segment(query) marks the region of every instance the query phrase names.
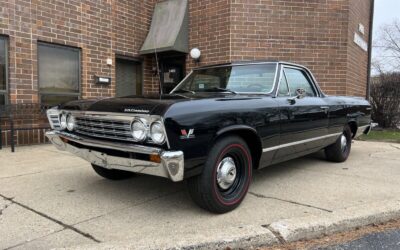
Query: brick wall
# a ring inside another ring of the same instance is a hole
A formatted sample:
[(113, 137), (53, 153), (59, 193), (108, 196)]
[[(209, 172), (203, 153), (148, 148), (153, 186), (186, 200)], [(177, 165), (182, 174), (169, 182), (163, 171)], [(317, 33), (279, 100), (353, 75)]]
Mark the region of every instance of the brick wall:
[[(322, 87), (328, 94), (347, 94), (364, 95), (366, 78), (367, 54), (351, 41), (359, 22), (365, 26), (367, 40), (370, 1), (360, 0), (313, 0), (309, 1), (289, 0), (189, 0), (190, 24), (189, 38), (190, 48), (199, 47), (202, 52), (201, 65), (241, 60), (262, 59), (274, 59), (292, 61), (306, 65), (314, 72)], [(114, 96), (115, 90), (115, 81), (110, 86), (94, 85), (94, 75), (110, 76), (115, 79), (115, 67), (106, 66), (106, 60), (110, 57), (115, 65), (115, 55), (138, 57), (138, 52), (148, 31), (154, 6), (156, 1), (90, 0), (79, 1), (75, 0), (65, 1), (59, 0), (43, 1), (16, 0), (10, 1), (1, 0), (0, 15), (0, 34), (9, 35), (9, 82), (10, 98), (12, 102), (38, 102), (37, 52), (37, 40), (82, 48), (82, 98)], [(144, 61), (144, 93), (158, 92), (158, 84), (152, 73), (154, 62), (152, 56), (141, 57)], [(188, 69), (197, 66), (188, 58)]]
[[(187, 71), (196, 66), (241, 60), (268, 59), (291, 61), (306, 65), (312, 70), (323, 89), (327, 94), (365, 96), (367, 76), (367, 53), (352, 41), (360, 23), (365, 26), (364, 40), (368, 40), (370, 5), (371, 0), (189, 0), (189, 48), (198, 47), (202, 53), (201, 63), (197, 64), (187, 56)], [(143, 61), (144, 73), (144, 93), (158, 93), (158, 81), (153, 72), (155, 61), (152, 55), (140, 56), (139, 51), (149, 29), (154, 6), (159, 0), (68, 0), (0, 0), (0, 35), (7, 35), (9, 39), (9, 90), (11, 103), (34, 103), (39, 101), (37, 62), (37, 42), (41, 41), (81, 48), (82, 62), (81, 90), (83, 98), (100, 97), (109, 97), (115, 95), (115, 55), (139, 58)], [(94, 84), (94, 75), (110, 76), (113, 80), (111, 86), (103, 86)], [(114, 66), (107, 66), (106, 61), (110, 57)]]
[[(109, 97), (115, 94), (115, 67), (107, 66), (106, 61), (110, 57), (115, 65), (115, 55), (138, 57), (140, 48), (148, 30), (154, 5), (154, 1), (103, 0), (105, 1), (91, 0), (77, 1), (49, 0), (51, 1), (38, 0), (34, 1), (26, 0), (5, 1), (1, 0), (0, 14), (0, 34), (9, 35), (9, 86), (11, 103), (28, 102), (38, 102), (37, 49), (37, 42), (41, 41), (81, 48), (82, 62), (81, 90), (83, 98), (100, 97)], [(103, 86), (94, 84), (94, 75), (109, 76), (113, 79), (111, 86)], [(145, 92), (154, 91), (150, 80), (146, 77)], [(144, 58), (145, 72), (151, 70), (149, 58)]]
[[(202, 52), (201, 65), (233, 61), (265, 59), (289, 61), (305, 65), (313, 72), (322, 88), (327, 94), (336, 95), (352, 95), (365, 96), (367, 74), (368, 54), (353, 43), (354, 33), (360, 22), (365, 26), (366, 33), (364, 37), (368, 41), (368, 24), (371, 4), (369, 0), (331, 0), (327, 1), (313, 0), (233, 0), (231, 1), (190, 1), (190, 47), (199, 47)], [(227, 34), (218, 32), (221, 30), (227, 30)], [(195, 65), (191, 61), (189, 69)]]
[[(362, 0), (350, 0), (349, 8), (350, 14), (349, 16), (348, 31), (347, 64), (347, 70), (346, 95), (365, 96), (366, 90), (368, 59), (368, 53), (359, 47), (354, 41), (354, 33), (359, 34), (367, 43), (369, 35), (370, 7), (368, 1)], [(359, 29), (359, 24), (363, 25), (365, 29), (365, 33), (363, 34), (357, 30)]]
[(194, 64), (192, 60), (188, 57), (188, 69), (191, 69), (192, 67), (201, 65), (222, 63), (230, 61), (230, 4), (231, 0), (190, 0), (189, 4), (190, 21), (189, 24), (189, 47), (192, 48), (197, 47), (201, 49), (202, 55), (200, 64)]
[[(81, 49), (81, 98), (110, 97), (115, 94), (115, 61), (116, 55), (143, 59), (144, 71), (144, 93), (158, 92), (158, 87), (153, 80), (151, 71), (153, 63), (151, 57), (143, 57), (139, 55), (139, 50), (148, 31), (150, 24), (155, 1), (127, 0), (85, 0), (81, 1), (73, 0), (66, 1), (60, 0), (14, 0), (10, 1), (0, 0), (0, 35), (8, 35), (9, 47), (8, 51), (9, 65), (9, 99), (11, 104), (22, 103), (35, 103), (39, 102), (37, 62), (37, 47), (38, 41), (70, 46)], [(41, 135), (44, 131), (35, 130), (30, 132), (21, 131), (16, 134), (16, 144), (24, 144), (34, 142), (43, 143)], [(109, 76), (113, 78), (111, 86), (96, 85), (94, 81), (94, 75)], [(10, 137), (9, 132), (3, 131), (3, 142)], [(106, 63), (107, 58), (113, 59), (113, 66), (109, 67)], [(29, 124), (35, 127), (41, 126), (42, 120)]]

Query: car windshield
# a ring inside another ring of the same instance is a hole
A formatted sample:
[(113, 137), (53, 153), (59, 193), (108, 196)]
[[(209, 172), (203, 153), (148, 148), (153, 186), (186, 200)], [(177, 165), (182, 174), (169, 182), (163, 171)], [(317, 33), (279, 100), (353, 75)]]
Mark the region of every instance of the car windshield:
[(189, 93), (194, 94), (198, 92), (220, 92), (243, 93), (270, 93), (273, 89), (277, 64), (273, 63), (261, 64), (243, 65), (208, 68), (195, 70), (178, 85), (171, 93)]

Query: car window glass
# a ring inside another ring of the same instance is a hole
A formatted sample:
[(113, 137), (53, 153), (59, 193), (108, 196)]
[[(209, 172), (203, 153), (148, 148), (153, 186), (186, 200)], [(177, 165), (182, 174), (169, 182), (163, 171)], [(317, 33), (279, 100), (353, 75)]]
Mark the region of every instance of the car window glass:
[(201, 91), (205, 89), (219, 88), (221, 85), (221, 79), (219, 76), (203, 74), (197, 74), (194, 78), (192, 83), (193, 85), (192, 90), (197, 91)]
[(278, 92), (278, 96), (287, 96), (289, 95), (289, 91), (288, 84), (286, 78), (287, 77), (283, 74), (280, 82)]
[(275, 64), (252, 64), (250, 65), (243, 65), (219, 67), (194, 70), (189, 77), (182, 81), (178, 87), (174, 91), (178, 92), (181, 91), (208, 92), (220, 92), (226, 89), (237, 92), (268, 93), (272, 91), (274, 84), (277, 65)]
[(290, 90), (292, 96), (296, 96), (296, 90), (299, 89), (304, 89), (306, 93), (306, 96), (310, 96), (311, 97), (316, 96), (314, 89), (311, 84), (304, 72), (301, 70), (290, 68), (285, 68), (284, 70), (290, 89)]
[(227, 82), (227, 88), (239, 92), (270, 92), (273, 86), (276, 72), (276, 65), (249, 65), (247, 66), (243, 66), (233, 67), (233, 68)]

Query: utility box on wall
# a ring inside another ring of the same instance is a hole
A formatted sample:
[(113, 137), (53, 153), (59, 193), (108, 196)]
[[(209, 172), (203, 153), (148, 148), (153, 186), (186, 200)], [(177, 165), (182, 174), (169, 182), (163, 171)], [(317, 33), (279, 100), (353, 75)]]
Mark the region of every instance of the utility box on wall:
[(111, 83), (111, 77), (97, 76), (95, 76), (95, 83), (97, 84), (106, 85), (110, 85)]

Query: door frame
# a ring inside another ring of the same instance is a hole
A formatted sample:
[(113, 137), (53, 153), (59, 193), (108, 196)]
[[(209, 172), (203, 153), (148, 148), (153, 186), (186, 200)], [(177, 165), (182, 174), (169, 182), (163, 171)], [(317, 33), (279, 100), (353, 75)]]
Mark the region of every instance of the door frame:
[(141, 67), (141, 82), (142, 80), (141, 87), (141, 92), (143, 96), (144, 90), (144, 82), (145, 72), (144, 58), (142, 57), (138, 57), (122, 55), (122, 54), (115, 53), (115, 59), (114, 57), (115, 64), (114, 68), (115, 80), (115, 92), (116, 94), (117, 82), (117, 61), (118, 59), (123, 60), (131, 61), (133, 62), (140, 63)]
[[(170, 52), (163, 52), (158, 54), (158, 63), (160, 68), (160, 72), (161, 88), (165, 87), (164, 86), (164, 63), (167, 62), (169, 61), (167, 60), (174, 60), (181, 61), (177, 63), (182, 63), (182, 74), (181, 78), (184, 79), (186, 75), (186, 67), (187, 55), (186, 53)], [(180, 82), (176, 83), (179, 84), (179, 83)], [(174, 89), (176, 86), (173, 88)]]

